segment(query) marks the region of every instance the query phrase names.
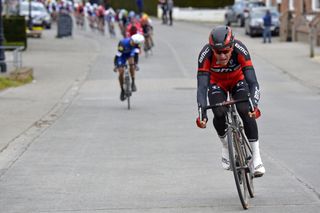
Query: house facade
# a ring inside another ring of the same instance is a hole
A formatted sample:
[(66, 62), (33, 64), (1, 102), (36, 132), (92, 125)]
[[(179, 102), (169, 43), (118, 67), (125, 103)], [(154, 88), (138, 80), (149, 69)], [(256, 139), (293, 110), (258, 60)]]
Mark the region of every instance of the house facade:
[(280, 22), (280, 41), (295, 41), (310, 42), (310, 39), (314, 39), (316, 45), (320, 46), (320, 0), (263, 0), (267, 6), (276, 6), (281, 14)]

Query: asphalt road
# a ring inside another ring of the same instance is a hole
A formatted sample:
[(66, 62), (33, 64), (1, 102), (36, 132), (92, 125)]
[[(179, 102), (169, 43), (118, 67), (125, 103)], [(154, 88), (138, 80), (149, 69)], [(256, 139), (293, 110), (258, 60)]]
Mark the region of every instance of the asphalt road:
[[(210, 26), (192, 23), (176, 22), (173, 27), (165, 26), (155, 22), (155, 46), (153, 55), (147, 58), (141, 55), (140, 70), (137, 74), (137, 82), (138, 92), (134, 93), (132, 99), (132, 110), (128, 111), (125, 102), (120, 102), (119, 98), (120, 92), (116, 75), (113, 71), (113, 58), (118, 40), (90, 32), (79, 32), (79, 38), (95, 40), (99, 45), (99, 51), (94, 59), (83, 82), (74, 86), (75, 93), (65, 109), (26, 149), (2, 174), (0, 181), (0, 212), (125, 212), (131, 213), (152, 212), (191, 212), (237, 212), (242, 211), (234, 183), (232, 173), (222, 169), (220, 163), (221, 146), (211, 124), (204, 131), (195, 127), (195, 119), (197, 115), (196, 96), (196, 70), (198, 53), (207, 40)], [(319, 137), (320, 124), (317, 112), (320, 104), (319, 94), (310, 88), (286, 75), (281, 69), (266, 60), (257, 51), (264, 48), (257, 38), (252, 40), (244, 38), (242, 30), (234, 29), (238, 36), (248, 42), (247, 46), (252, 55), (262, 90), (261, 108), (263, 115), (259, 121), (262, 157), (267, 171), (265, 176), (255, 181), (256, 197), (250, 201), (250, 212), (308, 212), (313, 213), (319, 211), (320, 204)]]

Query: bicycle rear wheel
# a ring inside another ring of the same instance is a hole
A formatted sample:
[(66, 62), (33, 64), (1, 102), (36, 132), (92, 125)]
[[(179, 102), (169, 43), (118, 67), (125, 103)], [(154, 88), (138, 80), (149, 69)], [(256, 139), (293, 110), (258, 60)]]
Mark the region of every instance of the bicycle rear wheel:
[(233, 172), (235, 182), (239, 197), (239, 198), (244, 209), (248, 209), (249, 205), (249, 193), (248, 188), (247, 173), (245, 163), (240, 146), (239, 135), (240, 133), (234, 130), (230, 129), (229, 129), (227, 134), (228, 138), (228, 145), (230, 165)]

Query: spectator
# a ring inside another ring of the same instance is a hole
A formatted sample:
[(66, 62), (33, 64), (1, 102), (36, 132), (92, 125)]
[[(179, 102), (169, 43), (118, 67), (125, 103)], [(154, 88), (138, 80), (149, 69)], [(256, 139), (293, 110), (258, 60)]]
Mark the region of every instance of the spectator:
[(168, 19), (167, 14), (167, 0), (160, 0), (158, 1), (162, 10), (162, 24), (167, 24)]
[(268, 42), (271, 43), (271, 28), (270, 30), (272, 23), (272, 19), (271, 14), (269, 10), (267, 10), (265, 16), (263, 18), (263, 23), (264, 27), (263, 34), (263, 43), (267, 43), (266, 42), (268, 38)]
[(136, 4), (138, 9), (138, 13), (141, 17), (141, 15), (143, 11), (143, 0), (136, 0)]
[(172, 14), (174, 5), (174, 1), (172, 0), (167, 0), (167, 7), (169, 18), (169, 24), (172, 25), (173, 23)]

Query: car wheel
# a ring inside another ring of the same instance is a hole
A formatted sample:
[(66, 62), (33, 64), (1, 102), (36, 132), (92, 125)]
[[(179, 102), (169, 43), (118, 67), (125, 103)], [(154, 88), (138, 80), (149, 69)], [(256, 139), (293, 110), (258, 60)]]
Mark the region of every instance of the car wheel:
[(244, 27), (245, 22), (244, 24), (244, 18), (240, 16), (237, 18), (237, 25), (241, 27)]
[(245, 34), (248, 35), (249, 35), (249, 33), (247, 29), (247, 27), (245, 27)]
[(245, 23), (245, 19), (241, 17), (240, 20), (240, 27), (244, 27)]
[(224, 23), (226, 26), (230, 26), (230, 22), (228, 18), (229, 17), (225, 17)]
[(237, 20), (237, 25), (241, 27), (242, 22), (241, 17), (238, 17)]
[(251, 28), (250, 27), (249, 32), (250, 37), (254, 37), (254, 35)]

